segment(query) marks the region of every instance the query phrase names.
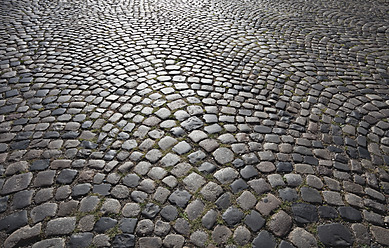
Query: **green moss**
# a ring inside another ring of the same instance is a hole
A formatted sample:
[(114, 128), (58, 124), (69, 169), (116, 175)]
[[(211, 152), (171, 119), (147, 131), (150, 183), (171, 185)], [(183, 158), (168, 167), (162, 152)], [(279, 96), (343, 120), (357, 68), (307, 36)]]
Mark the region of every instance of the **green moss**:
[(106, 230), (106, 235), (112, 239), (113, 238), (117, 235), (122, 233), (122, 232), (119, 228), (117, 224), (116, 226), (112, 228), (107, 231)]
[(292, 203), (288, 201), (283, 201), (280, 206), (280, 210), (281, 209), (288, 213), (289, 212), (291, 212), (291, 209)]
[(195, 220), (189, 221), (191, 228), (191, 232), (194, 232), (202, 229), (203, 228), (202, 223), (202, 222), (201, 218), (196, 218)]

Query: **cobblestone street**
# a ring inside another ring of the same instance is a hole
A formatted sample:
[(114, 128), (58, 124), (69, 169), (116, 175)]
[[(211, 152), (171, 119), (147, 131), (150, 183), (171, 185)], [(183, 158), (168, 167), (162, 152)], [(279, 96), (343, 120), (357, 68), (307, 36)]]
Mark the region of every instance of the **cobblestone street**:
[(263, 248), (358, 247), (389, 247), (389, 220), (388, 207), (389, 183), (389, 0), (63, 0), (1, 0), (0, 10), (0, 247), (58, 248), (63, 247), (151, 247), (259, 247)]

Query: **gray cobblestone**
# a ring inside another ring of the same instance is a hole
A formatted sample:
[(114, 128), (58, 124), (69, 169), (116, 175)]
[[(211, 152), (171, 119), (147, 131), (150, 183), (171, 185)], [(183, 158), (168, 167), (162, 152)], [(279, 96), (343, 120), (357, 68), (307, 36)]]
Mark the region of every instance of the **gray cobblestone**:
[[(389, 178), (386, 166), (389, 162), (388, 116), (388, 6), (384, 1), (370, 0), (356, 3), (351, 1), (248, 1), (112, 1), (38, 1), (4, 0), (1, 5), (0, 74), (0, 237), (6, 247), (71, 247), (80, 246), (113, 247), (254, 246), (284, 247), (345, 246), (388, 246), (385, 232)], [(150, 227), (145, 233), (135, 228), (145, 222)]]

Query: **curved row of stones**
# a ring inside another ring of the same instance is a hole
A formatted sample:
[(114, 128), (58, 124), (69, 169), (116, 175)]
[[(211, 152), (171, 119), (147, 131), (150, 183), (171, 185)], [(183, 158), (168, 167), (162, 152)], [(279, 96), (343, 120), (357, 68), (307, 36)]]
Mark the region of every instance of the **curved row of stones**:
[[(270, 1), (57, 1), (6, 1), (1, 7), (0, 152), (1, 170), (0, 189), (0, 238), (6, 247), (90, 247), (162, 247), (225, 247), (294, 247), (388, 245), (387, 195), (389, 191), (388, 156), (389, 149), (388, 48), (387, 6), (377, 1), (364, 2), (357, 6), (343, 1), (308, 2)], [(356, 14), (367, 10), (375, 12), (368, 17)]]

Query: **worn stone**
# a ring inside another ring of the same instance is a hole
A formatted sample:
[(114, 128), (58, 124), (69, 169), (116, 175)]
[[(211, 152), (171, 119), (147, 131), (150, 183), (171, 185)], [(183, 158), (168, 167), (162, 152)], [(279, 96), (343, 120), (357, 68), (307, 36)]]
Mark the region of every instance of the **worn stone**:
[(155, 248), (162, 247), (162, 239), (158, 237), (143, 237), (139, 239), (139, 245), (140, 247), (149, 248)]
[(248, 191), (244, 191), (237, 199), (236, 201), (243, 210), (247, 210), (252, 208), (253, 207), (254, 207), (257, 201), (255, 197), (252, 193)]
[(140, 220), (137, 225), (136, 229), (136, 233), (140, 236), (145, 236), (149, 235), (153, 232), (154, 228), (154, 224), (151, 220), (147, 219), (143, 219), (145, 220)]
[(204, 185), (206, 181), (205, 180), (203, 177), (198, 174), (194, 172), (192, 173), (186, 177), (183, 181), (186, 187), (189, 191), (193, 193), (197, 191), (200, 187)]
[(0, 230), (5, 230), (6, 233), (11, 233), (17, 229), (24, 226), (28, 223), (27, 212), (26, 210), (21, 210), (23, 211), (18, 211), (2, 218), (0, 220)]
[(185, 240), (183, 236), (175, 234), (170, 234), (166, 236), (163, 241), (163, 245), (166, 247), (183, 247), (184, 243)]
[(334, 223), (335, 224), (330, 224), (318, 226), (317, 231), (318, 231), (318, 235), (320, 240), (324, 245), (336, 247), (345, 246), (352, 246), (353, 242), (353, 238), (351, 232), (344, 226), (342, 224)]
[(278, 198), (271, 194), (268, 194), (268, 195), (261, 199), (256, 206), (256, 208), (260, 213), (264, 215), (268, 215), (274, 210), (281, 204), (281, 202)]
[(94, 230), (95, 232), (99, 233), (103, 233), (107, 231), (108, 229), (112, 228), (116, 225), (118, 221), (115, 219), (108, 217), (102, 217), (95, 223)]
[(186, 236), (189, 235), (190, 231), (190, 226), (189, 222), (185, 219), (183, 218), (178, 218), (176, 221), (174, 226), (173, 227), (175, 231), (181, 234)]
[(3, 244), (5, 248), (17, 247), (22, 243), (26, 241), (37, 239), (41, 232), (42, 226), (41, 222), (31, 227), (29, 226), (25, 226), (17, 230), (11, 234), (7, 238), (4, 242), (4, 244)]
[(350, 207), (339, 207), (338, 210), (340, 214), (341, 217), (349, 221), (360, 221), (362, 220), (362, 216), (361, 212), (354, 208)]
[(169, 201), (174, 204), (182, 208), (185, 208), (187, 204), (191, 197), (191, 194), (185, 190), (175, 190), (169, 197)]
[(299, 203), (292, 205), (292, 210), (294, 215), (294, 219), (298, 222), (303, 224), (308, 223), (310, 223), (318, 221), (318, 213), (316, 208), (314, 205), (302, 203)]
[(204, 186), (200, 192), (205, 199), (205, 200), (210, 201), (214, 201), (220, 196), (223, 191), (221, 187), (217, 184), (212, 182), (209, 182)]
[(199, 217), (203, 211), (205, 206), (203, 202), (199, 200), (194, 200), (196, 201), (193, 201), (186, 207), (185, 212), (187, 215), (189, 220), (193, 220)]
[[(318, 245), (331, 246), (387, 246), (381, 229), (389, 224), (387, 197), (389, 193), (389, 175), (386, 170), (389, 163), (389, 119), (387, 35), (387, 2), (380, 1), (288, 1), (182, 1), (90, 1), (77, 4), (73, 1), (29, 1), (5, 0), (1, 4), (0, 88), (0, 241), (17, 240), (14, 246), (45, 247), (154, 247), (165, 246), (228, 247), (249, 246), (306, 247)], [(40, 235), (14, 240), (19, 229), (33, 232), (30, 226), (41, 222)], [(144, 220), (154, 227), (144, 233), (135, 229)], [(354, 234), (351, 241), (343, 228), (335, 225), (340, 219), (347, 230), (350, 226)], [(341, 234), (324, 236), (334, 231), (317, 231), (317, 225), (326, 230), (328, 224)], [(104, 226), (102, 220), (118, 221), (113, 227)], [(61, 234), (54, 233), (66, 225), (70, 227)], [(293, 219), (288, 231), (289, 220), (284, 213)], [(100, 234), (93, 230), (101, 226)]]
[(262, 194), (267, 192), (271, 190), (271, 186), (265, 180), (261, 178), (262, 179), (254, 179), (249, 181), (248, 183), (253, 190), (259, 195), (263, 195)]
[(225, 168), (220, 170), (218, 170), (215, 174), (214, 172), (214, 177), (222, 184), (227, 184), (232, 182), (239, 174), (237, 171), (232, 168)]
[(355, 239), (355, 243), (369, 245), (371, 240), (371, 238), (367, 227), (362, 224), (356, 223), (358, 224), (353, 224), (352, 223), (351, 228), (354, 234)]
[(315, 189), (306, 187), (302, 187), (300, 190), (302, 198), (305, 201), (315, 203), (322, 203), (322, 198), (319, 192)]
[(88, 247), (92, 243), (93, 235), (92, 233), (76, 233), (78, 234), (74, 234), (70, 237), (69, 244), (68, 242), (69, 247)]
[(328, 203), (334, 205), (344, 205), (341, 195), (337, 192), (329, 191), (324, 191), (322, 192), (324, 200)]
[(301, 248), (318, 247), (317, 242), (314, 236), (313, 235), (302, 228), (298, 227), (296, 227), (289, 235), (288, 237), (291, 242), (297, 247)]
[(217, 212), (214, 210), (210, 210), (203, 216), (202, 221), (202, 225), (208, 229), (211, 229), (214, 225), (216, 221), (217, 216)]
[(47, 239), (40, 241), (36, 243), (31, 247), (35, 248), (46, 247), (60, 248), (64, 248), (65, 246), (65, 239), (61, 238), (53, 238), (51, 239)]
[(208, 238), (208, 236), (205, 232), (201, 231), (196, 231), (191, 234), (190, 239), (191, 243), (192, 243), (197, 247), (205, 247), (206, 242)]
[(264, 230), (263, 230), (256, 236), (252, 242), (252, 246), (255, 247), (276, 247), (276, 243), (277, 244), (274, 237), (268, 232)]
[(47, 235), (65, 235), (70, 233), (75, 229), (76, 219), (75, 217), (64, 217), (62, 218), (58, 218), (51, 220), (47, 223), (46, 234)]
[(273, 232), (276, 236), (281, 237), (285, 236), (290, 230), (290, 229), (292, 226), (292, 219), (287, 213), (282, 210), (272, 216), (270, 221), (268, 224), (269, 229)]
[(240, 210), (234, 207), (229, 207), (224, 213), (222, 216), (223, 220), (227, 223), (228, 226), (233, 226), (238, 223), (240, 222), (243, 217), (244, 213)]
[(233, 161), (234, 156), (233, 152), (229, 149), (224, 147), (223, 147), (216, 149), (213, 153), (213, 155), (216, 161), (221, 164), (225, 164)]
[(169, 205), (164, 207), (163, 207), (161, 211), (160, 210), (160, 214), (165, 220), (169, 221), (172, 221), (176, 219), (178, 215), (178, 213), (177, 208), (171, 205)]
[(389, 245), (389, 235), (388, 237), (389, 232), (388, 229), (382, 227), (376, 226), (371, 226), (370, 229), (371, 232), (374, 237), (378, 243), (382, 244), (383, 245)]
[(119, 221), (119, 227), (121, 231), (125, 233), (129, 233), (133, 234), (135, 230), (138, 220), (135, 218), (124, 218)]
[(159, 236), (163, 237), (167, 235), (170, 232), (171, 228), (170, 224), (168, 222), (164, 222), (159, 220), (158, 219), (155, 223), (154, 229), (154, 233)]
[(55, 203), (44, 203), (32, 209), (30, 214), (33, 222), (34, 224), (43, 220), (47, 217), (51, 217), (55, 216), (57, 209), (57, 204)]
[(228, 239), (232, 234), (232, 233), (228, 227), (219, 225), (217, 226), (216, 226), (212, 233), (212, 239), (219, 245), (226, 243)]
[(3, 195), (12, 193), (20, 191), (27, 188), (32, 180), (33, 174), (29, 172), (30, 173), (27, 173), (15, 175), (6, 180), (2, 188), (1, 193)]
[[(112, 247), (123, 248), (130, 248), (135, 247), (135, 236), (131, 234), (119, 234), (115, 236), (112, 243)], [(93, 242), (93, 243), (97, 243), (95, 239)], [(97, 235), (95, 238), (96, 239)], [(106, 246), (105, 244), (104, 246)], [(109, 243), (108, 244), (109, 246)]]

